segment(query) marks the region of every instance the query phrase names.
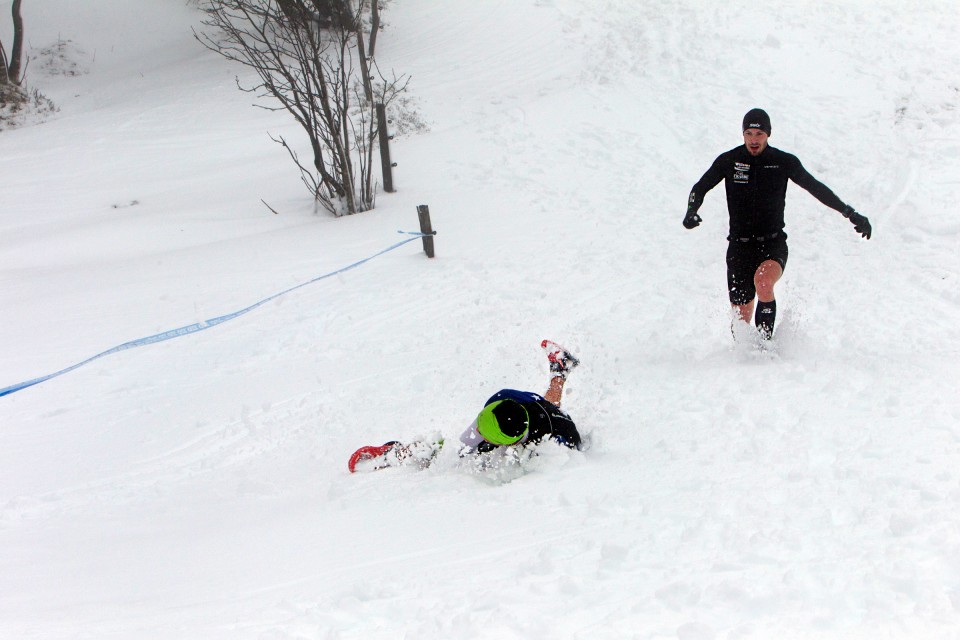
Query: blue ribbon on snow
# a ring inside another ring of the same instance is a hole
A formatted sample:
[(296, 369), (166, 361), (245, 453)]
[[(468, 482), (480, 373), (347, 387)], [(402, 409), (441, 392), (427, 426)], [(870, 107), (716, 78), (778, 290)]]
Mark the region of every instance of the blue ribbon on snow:
[(241, 310), (139, 339), (128, 341), (59, 371), (37, 378), (9, 386), (0, 390), (0, 398), (67, 373), (105, 356), (126, 350), (172, 339), (205, 330), (241, 316), (268, 302), (313, 283), (345, 272), (360, 266), (373, 259), (426, 235), (419, 232), (398, 231), (398, 233), (412, 235), (413, 237), (398, 242), (368, 257), (336, 270), (292, 287), (263, 299)]

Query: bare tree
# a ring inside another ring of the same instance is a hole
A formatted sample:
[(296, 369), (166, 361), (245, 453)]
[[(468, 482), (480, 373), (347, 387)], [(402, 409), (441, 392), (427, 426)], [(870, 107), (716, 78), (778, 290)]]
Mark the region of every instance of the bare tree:
[[(272, 139), (283, 146), (299, 169), (303, 181), (320, 204), (337, 216), (372, 209), (375, 198), (372, 157), (376, 139), (375, 102), (387, 104), (406, 88), (407, 77), (386, 79), (365, 53), (364, 17), (368, 0), (205, 0), (205, 25), (212, 30), (194, 35), (203, 45), (226, 58), (254, 69), (257, 79), (247, 87), (238, 78), (238, 87), (263, 99), (257, 106), (290, 112), (308, 137), (313, 158), (309, 165), (301, 161), (294, 147), (281, 136)], [(371, 70), (378, 74), (376, 82), (371, 76)]]
[(14, 32), (13, 37), (13, 42), (9, 59), (1, 41), (0, 44), (0, 62), (2, 62), (2, 74), (0, 74), (0, 84), (11, 84), (19, 86), (22, 81), (21, 72), (23, 40), (23, 22), (20, 10), (22, 0), (13, 0), (12, 7), (12, 16)]

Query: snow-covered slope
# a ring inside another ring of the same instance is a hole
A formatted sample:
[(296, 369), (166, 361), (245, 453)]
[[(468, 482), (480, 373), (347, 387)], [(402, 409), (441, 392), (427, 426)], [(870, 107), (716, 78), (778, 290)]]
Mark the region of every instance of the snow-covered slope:
[[(0, 387), (51, 373), (129, 340), (226, 314), (379, 252), (416, 228), (416, 204), (431, 205), (438, 257), (428, 261), (415, 242), (290, 293), (230, 322), (189, 336), (101, 358), (68, 374), (0, 399), (0, 638), (258, 639), (331, 638), (960, 638), (960, 363), (960, 223), (957, 216), (959, 12), (954, 2), (770, 2), (754, 8), (691, 0), (642, 3), (625, 0), (396, 1), (388, 4), (377, 54), (381, 66), (412, 74), (411, 92), (431, 130), (394, 141), (396, 194), (380, 194), (376, 211), (336, 221), (314, 211), (286, 154), (266, 134), (298, 135), (284, 115), (253, 108), (233, 82), (239, 70), (197, 45), (190, 30), (199, 17), (190, 3), (159, 0), (48, 0), (23, 6), (32, 56), (29, 80), (61, 107), (50, 121), (0, 133), (0, 327)], [(724, 288), (725, 212), (721, 188), (707, 196), (701, 228), (689, 233), (680, 224), (688, 190), (718, 153), (739, 144), (739, 118), (753, 105), (771, 112), (774, 145), (799, 155), (808, 169), (873, 221), (874, 239), (862, 241), (846, 221), (794, 186), (788, 194), (789, 265), (778, 289), (781, 317), (774, 354), (732, 347)], [(438, 431), (453, 441), (489, 395), (504, 386), (544, 391), (548, 372), (537, 343), (547, 336), (573, 347), (584, 363), (569, 380), (564, 405), (593, 444), (584, 454), (546, 447), (524, 475), (486, 477), (459, 468), (453, 446), (428, 470), (348, 475), (345, 460), (356, 447)]]

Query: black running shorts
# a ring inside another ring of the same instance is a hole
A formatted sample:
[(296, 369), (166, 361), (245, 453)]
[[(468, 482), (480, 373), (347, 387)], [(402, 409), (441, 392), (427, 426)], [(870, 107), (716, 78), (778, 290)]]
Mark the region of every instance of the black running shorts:
[(785, 233), (771, 240), (758, 241), (752, 239), (745, 242), (738, 239), (730, 240), (726, 257), (728, 290), (730, 302), (734, 305), (745, 305), (753, 301), (756, 295), (754, 276), (760, 265), (767, 260), (773, 260), (778, 262), (784, 270), (789, 256)]
[(536, 403), (549, 416), (546, 422), (532, 422), (527, 442), (540, 443), (544, 437), (549, 436), (561, 444), (571, 448), (580, 449), (581, 445), (581, 437), (572, 418), (565, 411), (549, 402), (544, 400)]
[(581, 437), (574, 422), (568, 414), (558, 407), (552, 405), (547, 407), (550, 416), (551, 424), (552, 438), (564, 445), (571, 448), (580, 449), (581, 445)]

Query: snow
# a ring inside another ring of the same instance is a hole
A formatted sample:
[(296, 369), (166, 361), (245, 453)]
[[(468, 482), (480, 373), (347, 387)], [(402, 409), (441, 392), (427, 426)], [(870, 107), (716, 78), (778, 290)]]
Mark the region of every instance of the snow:
[[(32, 61), (27, 80), (61, 108), (49, 121), (0, 132), (0, 327), (0, 387), (52, 373), (129, 340), (220, 316), (373, 255), (417, 228), (415, 206), (428, 203), (438, 233), (433, 261), (414, 242), (280, 297), (235, 320), (196, 334), (108, 356), (0, 400), (0, 639), (569, 638), (573, 639), (960, 638), (960, 337), (960, 226), (957, 209), (960, 8), (949, 0), (772, 2), (748, 7), (697, 0), (514, 0), (389, 2), (377, 52), (379, 65), (412, 75), (411, 93), (429, 130), (394, 140), (396, 194), (379, 194), (376, 211), (337, 220), (316, 212), (285, 152), (266, 135), (298, 136), (290, 118), (254, 107), (233, 81), (243, 73), (193, 40), (199, 16), (191, 3), (160, 0), (43, 0), (22, 7)], [(720, 186), (708, 195), (698, 230), (681, 227), (687, 192), (717, 154), (739, 144), (739, 118), (754, 105), (772, 114), (772, 144), (789, 152), (874, 223), (870, 242), (795, 185), (788, 192), (789, 265), (778, 289), (780, 320), (772, 353), (732, 344), (724, 286), (725, 208)], [(452, 441), (499, 387), (545, 391), (548, 367), (537, 344), (547, 336), (573, 349), (584, 363), (569, 379), (564, 405), (593, 444), (583, 453), (545, 446), (522, 472), (485, 476), (460, 467), (450, 446), (429, 470), (394, 469), (351, 476), (345, 463), (356, 447), (438, 431)]]

